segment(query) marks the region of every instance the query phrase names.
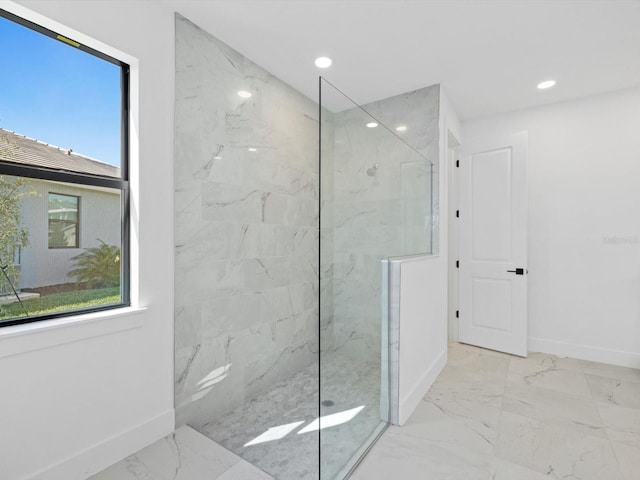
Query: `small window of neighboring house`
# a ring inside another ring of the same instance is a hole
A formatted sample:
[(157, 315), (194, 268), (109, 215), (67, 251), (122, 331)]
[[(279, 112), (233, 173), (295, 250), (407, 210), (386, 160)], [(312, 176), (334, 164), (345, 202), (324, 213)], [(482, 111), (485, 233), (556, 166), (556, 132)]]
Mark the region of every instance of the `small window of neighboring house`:
[(130, 305), (129, 284), (129, 65), (77, 41), (0, 9), (0, 43), (3, 47), (2, 62), (5, 67), (0, 75), (0, 264), (0, 327)]
[(80, 198), (77, 196), (73, 196), (54, 193), (49, 193), (48, 198), (48, 244), (49, 248), (79, 248), (79, 214)]

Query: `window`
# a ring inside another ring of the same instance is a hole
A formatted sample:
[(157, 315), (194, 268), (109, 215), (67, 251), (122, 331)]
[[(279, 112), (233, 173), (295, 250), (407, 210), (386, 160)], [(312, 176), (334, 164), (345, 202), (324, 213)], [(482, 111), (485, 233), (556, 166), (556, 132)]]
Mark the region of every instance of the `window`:
[(48, 244), (49, 248), (79, 248), (79, 208), (80, 198), (76, 196), (49, 193), (48, 198)]
[(3, 46), (3, 71), (0, 77), (0, 251), (0, 327), (129, 305), (129, 171), (128, 167), (129, 65), (69, 38), (0, 9), (0, 42)]

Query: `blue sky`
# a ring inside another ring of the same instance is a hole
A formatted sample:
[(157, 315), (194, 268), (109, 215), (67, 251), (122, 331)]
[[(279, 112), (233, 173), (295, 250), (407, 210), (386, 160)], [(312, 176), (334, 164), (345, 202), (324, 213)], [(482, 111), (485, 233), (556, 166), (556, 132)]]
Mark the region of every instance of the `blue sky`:
[(0, 17), (0, 50), (2, 54), (2, 68), (0, 72), (0, 127), (64, 148), (70, 148), (74, 151), (113, 165), (120, 166), (120, 68), (85, 52)]

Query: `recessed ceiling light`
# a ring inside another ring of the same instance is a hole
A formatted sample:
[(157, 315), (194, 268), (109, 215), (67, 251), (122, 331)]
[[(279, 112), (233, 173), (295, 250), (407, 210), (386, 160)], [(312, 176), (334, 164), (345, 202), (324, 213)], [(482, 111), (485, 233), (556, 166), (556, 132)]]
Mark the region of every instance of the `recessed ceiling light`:
[(407, 126), (403, 125), (401, 125), (396, 127), (396, 131), (401, 132), (403, 132), (407, 130)]
[(220, 160), (223, 158), (220, 156), (214, 156), (213, 158), (216, 160)]
[(378, 125), (378, 123), (374, 122), (370, 122), (366, 124), (366, 127), (371, 128), (376, 128)]
[(327, 68), (331, 66), (332, 64), (332, 59), (328, 57), (319, 57), (315, 59), (315, 65), (319, 68)]
[(250, 148), (249, 146), (248, 151), (252, 152), (256, 152), (257, 150), (257, 148), (251, 147)]
[(249, 98), (253, 95), (248, 91), (242, 90), (237, 92), (238, 96), (239, 96), (242, 98)]
[(553, 87), (556, 83), (556, 81), (554, 80), (549, 80), (539, 83), (537, 86), (538, 89), (547, 89)]

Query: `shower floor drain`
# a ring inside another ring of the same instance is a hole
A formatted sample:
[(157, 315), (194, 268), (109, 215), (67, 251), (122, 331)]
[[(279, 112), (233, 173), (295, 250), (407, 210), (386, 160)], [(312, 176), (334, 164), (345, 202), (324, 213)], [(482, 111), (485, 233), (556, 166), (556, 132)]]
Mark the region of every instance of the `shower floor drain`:
[(334, 401), (330, 400), (326, 400), (321, 402), (322, 406), (329, 407), (333, 406), (335, 405)]

